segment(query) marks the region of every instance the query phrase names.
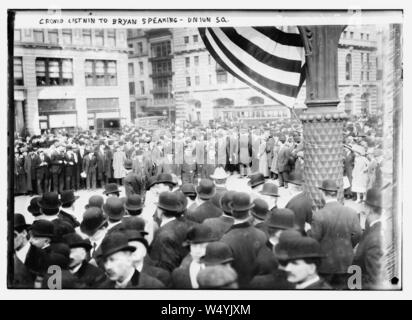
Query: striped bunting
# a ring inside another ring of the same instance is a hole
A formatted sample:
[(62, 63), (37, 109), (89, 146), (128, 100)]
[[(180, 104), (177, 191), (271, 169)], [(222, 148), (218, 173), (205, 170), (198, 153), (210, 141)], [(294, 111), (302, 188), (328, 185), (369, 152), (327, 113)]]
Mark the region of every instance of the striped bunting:
[(199, 28), (199, 32), (207, 49), (220, 66), (245, 83), (263, 94), (288, 107), (292, 107), (295, 102), (305, 76), (305, 55), (303, 43), (299, 34), (297, 27), (288, 27), (287, 33), (275, 27), (226, 27), (222, 28)]

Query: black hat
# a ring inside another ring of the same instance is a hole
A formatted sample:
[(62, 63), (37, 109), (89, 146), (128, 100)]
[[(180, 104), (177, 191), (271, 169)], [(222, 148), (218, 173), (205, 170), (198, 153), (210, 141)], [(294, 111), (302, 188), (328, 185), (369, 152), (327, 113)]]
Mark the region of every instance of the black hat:
[(91, 208), (92, 207), (96, 207), (101, 209), (102, 208), (104, 203), (104, 199), (102, 196), (98, 195), (94, 195), (90, 197), (88, 201), (88, 204), (86, 204), (85, 209)]
[(118, 185), (115, 183), (110, 183), (105, 185), (105, 192), (104, 190), (103, 194), (108, 195), (108, 194), (120, 192), (119, 188), (118, 190)]
[(88, 251), (93, 247), (88, 239), (83, 239), (79, 234), (75, 233), (70, 233), (63, 236), (63, 240), (67, 243), (70, 248), (76, 248), (81, 247), (87, 250)]
[(44, 237), (53, 238), (54, 236), (54, 227), (53, 223), (47, 220), (36, 220), (38, 221), (34, 221), (30, 228), (30, 231), (33, 237)]
[(101, 256), (103, 259), (108, 257), (111, 255), (120, 251), (128, 251), (133, 252), (137, 249), (136, 248), (128, 244), (128, 239), (126, 235), (120, 232), (113, 232), (106, 235), (101, 244)]
[(282, 244), (279, 243), (275, 248), (275, 253), (278, 260), (292, 260), (308, 258), (321, 258), (325, 256), (322, 252), (321, 247), (318, 241), (310, 237), (299, 235), (294, 236), (289, 236), (288, 240), (282, 242)]
[(325, 191), (336, 192), (338, 191), (338, 187), (335, 180), (329, 179), (327, 179), (322, 181), (322, 186), (318, 189)]
[(173, 192), (176, 193), (178, 197), (178, 201), (181, 207), (181, 210), (178, 212), (184, 212), (186, 210), (188, 203), (188, 201), (186, 197), (183, 193), (182, 191), (177, 190)]
[(124, 215), (124, 210), (123, 201), (120, 199), (116, 197), (111, 197), (107, 199), (105, 204), (103, 205), (103, 209), (106, 215), (112, 220), (118, 221), (121, 220)]
[(176, 183), (173, 179), (172, 175), (167, 173), (162, 173), (158, 175), (155, 183), (153, 184), (167, 184), (172, 186), (172, 187), (176, 185)]
[(209, 179), (201, 179), (197, 189), (198, 196), (200, 199), (207, 200), (211, 199), (215, 194), (215, 185), (213, 181)]
[(28, 211), (35, 217), (41, 215), (40, 208), (38, 205), (38, 201), (42, 198), (40, 197), (35, 197), (31, 199), (30, 204), (27, 208)]
[(148, 233), (144, 231), (145, 229), (145, 221), (143, 218), (135, 216), (124, 216), (121, 223), (118, 228), (121, 230), (135, 230), (140, 232), (144, 234)]
[(80, 230), (87, 235), (92, 235), (99, 229), (107, 222), (101, 209), (96, 207), (90, 207), (85, 211), (83, 215), (83, 219), (80, 226)]
[(31, 226), (30, 225), (26, 223), (25, 217), (21, 214), (19, 213), (15, 213), (14, 216), (14, 229), (26, 229)]
[(197, 224), (197, 225), (192, 226), (189, 230), (187, 234), (187, 240), (182, 244), (185, 245), (196, 244), (215, 241), (219, 239), (214, 235), (213, 230), (209, 227), (205, 225), (201, 224)]
[(265, 223), (269, 228), (284, 229), (282, 230), (288, 229), (292, 229), (294, 226), (295, 215), (293, 211), (289, 209), (285, 208), (275, 208), (270, 211), (270, 212), (265, 221)]
[(160, 208), (164, 210), (172, 212), (177, 212), (175, 213), (181, 212), (182, 208), (181, 204), (179, 200), (179, 196), (176, 193), (168, 191), (163, 191), (159, 196), (159, 201), (155, 204)]
[(200, 262), (205, 264), (206, 265), (215, 265), (224, 264), (230, 262), (234, 260), (232, 251), (228, 245), (226, 243), (218, 241), (216, 241), (208, 244), (206, 248), (205, 256), (201, 258)]
[(129, 242), (132, 241), (138, 241), (144, 244), (147, 250), (149, 247), (148, 241), (145, 238), (146, 232), (136, 231), (138, 230), (125, 230), (124, 233), (126, 236)]
[(58, 194), (55, 192), (46, 192), (48, 193), (44, 193), (42, 197), (40, 198), (38, 202), (38, 206), (43, 209), (53, 210), (54, 209), (59, 209), (59, 208), (61, 205), (61, 203), (59, 199), (58, 198)]
[(220, 199), (220, 201), (221, 207), (225, 214), (230, 215), (232, 215), (232, 210), (229, 206), (230, 202), (232, 202), (234, 194), (237, 192), (232, 190), (231, 190), (226, 192), (225, 192)]
[(143, 202), (142, 204), (142, 199), (140, 195), (134, 194), (135, 195), (131, 195), (128, 197), (126, 199), (125, 206), (124, 204), (125, 209), (132, 211), (136, 211), (141, 210), (144, 206)]
[(250, 176), (250, 179), (247, 184), (253, 188), (265, 183), (265, 178), (263, 174), (261, 173), (257, 173)]
[(267, 203), (265, 200), (258, 198), (257, 198), (252, 202), (254, 203), (254, 207), (251, 210), (252, 215), (258, 219), (262, 220), (266, 220), (265, 219), (269, 211), (269, 208)]
[(288, 183), (294, 184), (297, 185), (302, 185), (303, 183), (303, 177), (301, 172), (297, 172), (296, 171), (289, 173), (287, 179), (286, 179)]
[(278, 186), (272, 183), (265, 183), (263, 186), (262, 191), (260, 191), (261, 194), (270, 196), (279, 197), (278, 188)]
[(133, 166), (133, 162), (130, 160), (126, 160), (124, 163), (124, 168), (127, 170), (131, 170)]
[(61, 192), (60, 199), (62, 205), (76, 201), (78, 198), (79, 200), (79, 196), (75, 196), (73, 190), (65, 190)]
[(146, 183), (146, 190), (151, 190), (149, 189), (157, 183), (157, 178), (156, 176), (153, 176), (149, 177)]
[(231, 208), (233, 214), (234, 212), (245, 211), (252, 209), (254, 207), (254, 203), (252, 202), (250, 197), (248, 193), (242, 192), (236, 192), (233, 196), (232, 200), (229, 204), (229, 208)]
[(194, 185), (195, 184), (189, 183), (183, 183), (180, 189), (183, 193), (183, 194), (187, 196), (192, 196), (190, 195), (196, 196), (197, 194), (196, 189)]
[(381, 191), (375, 188), (374, 188), (367, 190), (365, 201), (365, 204), (369, 206), (378, 208), (382, 208), (382, 196)]
[(54, 265), (61, 267), (63, 269), (68, 269), (70, 262), (70, 250), (69, 246), (65, 243), (56, 243), (51, 246), (51, 252), (48, 257), (47, 261), (49, 265), (49, 266)]
[(205, 268), (200, 270), (198, 274), (197, 279), (200, 288), (209, 289), (217, 289), (226, 287), (232, 284), (237, 282), (238, 277), (236, 272), (233, 268), (229, 268), (225, 266), (219, 265), (209, 266)]

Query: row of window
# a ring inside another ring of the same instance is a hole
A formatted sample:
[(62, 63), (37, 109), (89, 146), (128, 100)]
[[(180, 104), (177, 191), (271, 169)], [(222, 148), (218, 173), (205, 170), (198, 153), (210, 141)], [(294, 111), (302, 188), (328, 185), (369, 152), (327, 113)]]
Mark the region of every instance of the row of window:
[[(130, 95), (134, 96), (136, 94), (135, 87), (135, 82), (129, 82), (129, 91)], [(140, 93), (141, 95), (145, 95), (145, 85), (144, 81), (140, 81)]]
[[(228, 74), (225, 70), (224, 72), (216, 72), (216, 83), (219, 84), (223, 84), (228, 83)], [(188, 87), (192, 86), (192, 81), (191, 77), (186, 77), (186, 86)], [(195, 76), (195, 84), (196, 86), (200, 85), (200, 78), (199, 76)], [(213, 84), (212, 83), (212, 75), (209, 75), (209, 85)], [(233, 78), (233, 82), (235, 82), (237, 78)]]
[[(199, 41), (199, 36), (197, 35), (193, 35), (193, 43), (198, 43)], [(185, 36), (184, 38), (184, 42), (185, 44), (189, 44), (190, 38), (189, 36)]]
[[(115, 30), (107, 30), (107, 36), (105, 40), (104, 33), (104, 29), (82, 29), (82, 38), (84, 46), (85, 45), (103, 46), (116, 47), (116, 34)], [(34, 42), (39, 43), (44, 43), (59, 44), (59, 34), (58, 29), (49, 29), (47, 33), (48, 37), (46, 42), (44, 29), (34, 29), (33, 34)], [(64, 45), (69, 45), (73, 44), (73, 34), (72, 29), (62, 29), (61, 35), (62, 37), (62, 41)], [(22, 39), (21, 29), (14, 29), (14, 40), (20, 42)], [(92, 32), (94, 32), (94, 37), (92, 42)]]
[[(129, 77), (133, 77), (135, 74), (134, 67), (134, 63), (129, 63), (128, 66), (128, 71)], [(144, 65), (142, 61), (141, 61), (138, 63), (139, 67), (139, 71), (140, 75), (144, 75)]]
[[(370, 54), (366, 52), (366, 64), (365, 61), (365, 54), (361, 52), (361, 67), (362, 69), (366, 69), (366, 71), (362, 70), (361, 71), (361, 80), (365, 80), (365, 76), (366, 76), (366, 80), (370, 80), (369, 74), (371, 73), (369, 72), (370, 66)], [(352, 80), (352, 56), (351, 54), (347, 54), (345, 60), (345, 79), (348, 80)]]
[(272, 111), (266, 110), (268, 111), (224, 111), (223, 114), (224, 119), (245, 118), (254, 119), (273, 117), (288, 117), (288, 113), (285, 111)]
[[(354, 32), (352, 31), (344, 31), (342, 37), (345, 39), (354, 39)], [(360, 33), (360, 39), (363, 40), (369, 41), (370, 37), (369, 33)]]

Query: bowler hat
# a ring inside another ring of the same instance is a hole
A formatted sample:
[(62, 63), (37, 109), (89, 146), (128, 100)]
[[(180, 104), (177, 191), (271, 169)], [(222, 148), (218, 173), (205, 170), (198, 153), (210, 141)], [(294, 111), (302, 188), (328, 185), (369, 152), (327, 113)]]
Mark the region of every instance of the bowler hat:
[(232, 210), (229, 206), (230, 202), (232, 202), (234, 194), (237, 192), (232, 190), (231, 190), (226, 192), (222, 195), (222, 196), (220, 200), (221, 207), (225, 214), (230, 215), (232, 215)]
[(61, 267), (63, 269), (68, 269), (70, 262), (70, 250), (69, 246), (65, 243), (56, 243), (52, 245), (50, 254), (48, 257), (47, 261), (49, 264), (49, 266), (54, 265)]
[(131, 160), (126, 160), (124, 163), (124, 168), (127, 170), (131, 170), (133, 166), (133, 164)]
[(179, 201), (179, 198), (177, 194), (173, 192), (167, 191), (163, 191), (159, 196), (159, 201), (156, 203), (157, 207), (170, 212), (181, 212), (182, 207)]
[(275, 254), (278, 260), (284, 261), (308, 258), (321, 258), (325, 256), (322, 252), (321, 247), (318, 241), (310, 237), (299, 235), (286, 235), (289, 237), (281, 242), (275, 247)]
[(219, 167), (215, 169), (213, 174), (211, 175), (210, 176), (211, 179), (218, 180), (223, 180), (228, 178), (229, 177), (229, 173), (228, 175), (223, 168)]
[(232, 201), (228, 204), (229, 208), (231, 208), (233, 215), (233, 212), (246, 211), (251, 209), (254, 207), (254, 203), (252, 202), (250, 197), (248, 193), (242, 192), (236, 192), (233, 196)]
[(115, 253), (122, 251), (128, 251), (133, 252), (137, 249), (136, 248), (128, 244), (128, 239), (126, 235), (120, 232), (113, 232), (106, 235), (101, 244), (101, 257), (104, 259)]
[(111, 197), (107, 199), (105, 204), (103, 205), (103, 209), (106, 215), (112, 220), (118, 221), (121, 220), (124, 215), (124, 208), (122, 200), (116, 197)]
[(181, 207), (180, 211), (178, 212), (184, 212), (186, 210), (188, 203), (188, 201), (186, 197), (183, 193), (182, 191), (177, 190), (173, 192), (176, 193), (178, 197), (178, 201)]
[(19, 213), (15, 213), (14, 216), (14, 229), (27, 229), (30, 225), (26, 223), (25, 217), (21, 214)]
[(132, 241), (138, 241), (144, 244), (147, 250), (149, 247), (148, 241), (145, 238), (146, 232), (136, 231), (138, 230), (125, 230), (124, 233), (126, 236), (129, 242)]
[(155, 183), (153, 184), (167, 184), (173, 186), (177, 185), (176, 184), (176, 183), (173, 179), (172, 175), (167, 173), (162, 173), (158, 175)]
[(65, 190), (61, 192), (60, 196), (60, 200), (62, 205), (76, 201), (78, 198), (79, 200), (79, 196), (75, 196), (73, 190)]
[(157, 178), (156, 176), (153, 176), (149, 177), (146, 183), (146, 190), (151, 190), (149, 189), (157, 183)]
[(301, 185), (303, 184), (303, 177), (301, 172), (294, 171), (290, 173), (289, 172), (287, 179), (286, 179), (288, 183), (300, 186)]
[(322, 186), (318, 189), (325, 191), (336, 192), (338, 191), (338, 187), (335, 180), (329, 179), (327, 179), (322, 181)]
[(101, 209), (96, 207), (90, 207), (85, 211), (83, 215), (83, 219), (80, 226), (80, 230), (87, 235), (91, 236), (107, 222)]
[(185, 245), (196, 244), (215, 241), (219, 239), (215, 236), (212, 229), (208, 226), (202, 224), (198, 224), (193, 226), (188, 230), (187, 236), (187, 240), (182, 244)]
[(265, 223), (269, 228), (284, 229), (282, 230), (288, 229), (292, 229), (294, 226), (295, 215), (293, 211), (289, 209), (285, 208), (273, 208), (268, 215), (265, 221)]
[(278, 186), (272, 183), (265, 183), (263, 186), (262, 191), (258, 192), (261, 194), (270, 196), (279, 197), (278, 188)]
[(263, 220), (265, 220), (266, 217), (268, 212), (269, 212), (269, 208), (267, 203), (265, 200), (258, 198), (257, 198), (252, 202), (254, 203), (254, 207), (251, 210), (252, 215), (258, 219)]
[(198, 196), (200, 199), (207, 200), (211, 199), (215, 194), (216, 190), (215, 191), (215, 186), (212, 180), (208, 179), (201, 179), (197, 189)]
[(197, 280), (199, 284), (200, 288), (209, 289), (216, 289), (223, 288), (232, 284), (236, 283), (238, 277), (236, 271), (232, 268), (220, 265), (216, 265), (214, 266), (209, 266), (203, 269), (201, 269), (197, 276)]
[(89, 239), (83, 239), (79, 234), (75, 233), (70, 233), (63, 236), (63, 239), (67, 245), (71, 248), (76, 248), (81, 247), (85, 249), (87, 251), (91, 249), (92, 247), (91, 243), (90, 243)]
[(144, 234), (148, 233), (144, 231), (145, 229), (145, 220), (140, 217), (134, 216), (124, 216), (121, 223), (119, 226), (120, 226), (120, 230), (135, 230), (140, 232)]
[(196, 189), (194, 185), (195, 184), (189, 183), (183, 183), (180, 189), (183, 193), (184, 194), (188, 196), (196, 196), (197, 194)]
[(38, 202), (38, 206), (43, 209), (54, 210), (52, 209), (57, 209), (60, 207), (61, 203), (61, 202), (58, 198), (58, 194), (55, 192), (46, 192), (48, 193), (44, 193), (42, 197), (40, 198)]
[(47, 220), (36, 220), (38, 221), (34, 221), (30, 228), (30, 231), (33, 237), (44, 237), (53, 238), (54, 236), (54, 227), (53, 223)]
[(118, 189), (118, 185), (115, 183), (110, 183), (105, 185), (105, 191), (102, 193), (106, 195), (119, 192), (121, 191)]
[(104, 203), (104, 198), (102, 196), (98, 195), (94, 195), (90, 197), (88, 201), (88, 204), (86, 204), (85, 209), (92, 207), (102, 208), (102, 207)]
[(234, 260), (233, 255), (233, 254), (230, 248), (226, 243), (218, 241), (214, 241), (216, 242), (211, 242), (207, 245), (206, 249), (205, 256), (201, 258), (200, 262), (205, 264), (206, 265), (215, 265), (224, 264), (230, 262)]
[(144, 206), (143, 202), (142, 204), (142, 199), (140, 195), (134, 194), (135, 195), (131, 195), (126, 198), (126, 201), (124, 206), (125, 208), (126, 209), (130, 211), (136, 211), (141, 210)]
[(375, 188), (373, 188), (366, 191), (365, 204), (369, 206), (378, 208), (382, 208), (382, 196), (381, 191)]
[(257, 173), (250, 176), (250, 179), (247, 184), (253, 188), (265, 183), (265, 178), (263, 174), (261, 173)]

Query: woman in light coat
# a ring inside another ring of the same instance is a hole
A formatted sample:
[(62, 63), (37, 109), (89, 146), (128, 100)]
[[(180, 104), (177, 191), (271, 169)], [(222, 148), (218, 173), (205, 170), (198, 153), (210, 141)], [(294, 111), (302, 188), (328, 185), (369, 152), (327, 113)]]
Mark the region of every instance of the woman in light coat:
[(356, 202), (360, 203), (362, 197), (365, 201), (365, 194), (367, 190), (368, 184), (368, 173), (369, 161), (366, 157), (364, 148), (360, 146), (353, 146), (353, 150), (355, 153), (354, 166), (352, 174), (352, 192), (357, 192), (357, 198)]
[(121, 184), (122, 179), (126, 176), (126, 173), (124, 167), (124, 162), (126, 159), (126, 155), (122, 147), (117, 147), (116, 151), (113, 156), (113, 161), (114, 179), (117, 179), (118, 184)]

